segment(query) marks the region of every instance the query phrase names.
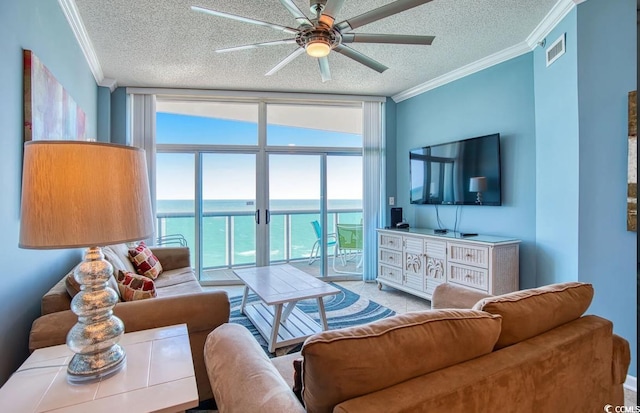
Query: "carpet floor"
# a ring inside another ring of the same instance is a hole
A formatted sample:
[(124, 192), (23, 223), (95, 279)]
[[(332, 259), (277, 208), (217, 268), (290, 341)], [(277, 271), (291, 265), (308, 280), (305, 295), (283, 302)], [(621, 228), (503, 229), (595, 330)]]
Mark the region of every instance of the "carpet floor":
[[(323, 298), (328, 325), (330, 330), (351, 326), (364, 324), (394, 315), (394, 311), (371, 300), (363, 297), (339, 285), (330, 283), (341, 292), (337, 294)], [(277, 349), (275, 354), (267, 352), (267, 342), (253, 325), (248, 318), (240, 313), (242, 296), (231, 296), (230, 301), (231, 307), (230, 322), (242, 325), (249, 329), (266, 353), (271, 357), (297, 351), (301, 348), (301, 344)], [(296, 306), (305, 313), (319, 323), (318, 309), (316, 299), (299, 301)], [(248, 298), (249, 303), (259, 300), (254, 294), (250, 294)]]

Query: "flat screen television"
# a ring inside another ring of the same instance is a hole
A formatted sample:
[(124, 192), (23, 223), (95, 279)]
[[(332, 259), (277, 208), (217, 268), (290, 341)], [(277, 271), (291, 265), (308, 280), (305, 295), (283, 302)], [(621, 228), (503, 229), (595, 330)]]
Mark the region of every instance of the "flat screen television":
[(480, 205), (497, 206), (501, 205), (501, 172), (500, 149), (500, 134), (489, 135), (415, 149), (410, 151), (410, 204), (467, 205)]

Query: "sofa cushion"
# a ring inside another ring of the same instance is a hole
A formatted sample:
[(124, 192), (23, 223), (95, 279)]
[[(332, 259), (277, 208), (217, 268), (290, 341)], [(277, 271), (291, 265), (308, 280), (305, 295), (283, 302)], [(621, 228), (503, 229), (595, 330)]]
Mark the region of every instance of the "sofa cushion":
[(152, 279), (156, 279), (162, 272), (162, 266), (157, 258), (146, 245), (142, 240), (138, 245), (130, 248), (129, 251), (129, 257), (138, 274), (143, 275)]
[[(114, 275), (117, 275), (119, 271), (131, 272), (135, 272), (133, 265), (128, 258), (128, 249), (126, 249), (127, 253), (126, 255), (122, 256), (117, 252), (118, 248), (119, 247), (113, 246), (102, 247), (102, 251), (105, 258), (113, 267), (113, 271)], [(116, 247), (116, 249), (113, 248)]]
[(144, 299), (152, 298), (156, 297), (156, 290), (153, 281), (147, 277), (131, 272), (125, 272), (121, 270), (118, 273), (117, 279), (120, 295), (124, 301), (134, 301)]
[(594, 292), (591, 284), (576, 282), (567, 282), (505, 294), (483, 299), (476, 303), (473, 309), (484, 311), (502, 316), (502, 330), (496, 345), (496, 350), (533, 337), (578, 318), (584, 313), (591, 303)]
[(452, 309), (456, 308), (461, 309), (471, 309), (480, 299), (491, 297), (492, 295), (451, 283), (440, 283), (435, 289), (432, 296), (431, 305), (431, 309)]
[(190, 259), (190, 251), (188, 247), (177, 247), (158, 246), (154, 247), (150, 247), (151, 250), (161, 263), (163, 268), (163, 272), (170, 270), (184, 268), (186, 267), (191, 268)]
[(338, 404), (346, 400), (376, 391), (433, 371), (465, 361), (491, 352), (499, 336), (501, 325), (501, 317), (479, 311), (450, 309), (408, 313), (387, 318), (364, 325), (318, 333), (307, 339), (302, 347), (303, 365), (303, 399), (308, 413), (328, 413)]
[(198, 281), (194, 277), (191, 281), (185, 282), (178, 284), (162, 287), (158, 287), (156, 284), (156, 292), (158, 297), (165, 297), (182, 295), (187, 294), (201, 293), (203, 290)]
[(276, 357), (270, 359), (272, 363), (287, 383), (290, 388), (294, 388), (295, 383), (294, 375), (295, 376), (294, 362), (299, 359), (302, 359), (301, 353), (299, 352), (292, 353)]
[(136, 272), (136, 270), (129, 258), (129, 249), (127, 245), (123, 243), (118, 244), (107, 246), (102, 248), (105, 259), (111, 263), (114, 267), (114, 274), (117, 274), (119, 269), (120, 270), (131, 272)]
[(163, 271), (161, 275), (154, 280), (156, 288), (162, 288), (197, 280), (193, 271), (189, 266), (184, 268), (176, 269), (167, 271)]

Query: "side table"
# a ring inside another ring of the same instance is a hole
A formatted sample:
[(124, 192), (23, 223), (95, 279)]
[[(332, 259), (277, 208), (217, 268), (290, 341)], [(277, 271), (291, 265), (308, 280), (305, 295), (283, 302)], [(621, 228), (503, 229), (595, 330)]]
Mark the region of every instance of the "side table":
[(186, 323), (172, 326), (146, 330), (124, 334), (120, 341), (126, 353), (126, 366), (118, 373), (106, 379), (94, 383), (74, 385), (67, 382), (66, 367), (73, 353), (64, 345), (39, 349), (34, 352), (0, 389), (0, 404), (2, 412), (101, 412), (110, 413), (116, 411), (139, 412), (177, 412), (198, 406), (198, 395)]

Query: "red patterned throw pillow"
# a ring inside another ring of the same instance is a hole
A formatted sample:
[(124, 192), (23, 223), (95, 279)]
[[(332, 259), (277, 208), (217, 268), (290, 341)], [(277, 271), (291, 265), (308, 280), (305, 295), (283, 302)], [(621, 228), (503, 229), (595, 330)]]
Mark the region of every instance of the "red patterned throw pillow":
[(156, 297), (156, 292), (154, 282), (145, 276), (120, 270), (117, 276), (117, 281), (120, 295), (124, 301), (133, 301)]
[(133, 264), (138, 274), (143, 275), (152, 279), (156, 279), (161, 274), (163, 270), (162, 266), (157, 258), (146, 245), (142, 240), (138, 245), (129, 249), (129, 259)]

